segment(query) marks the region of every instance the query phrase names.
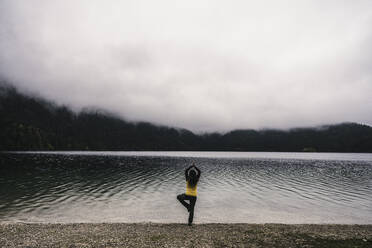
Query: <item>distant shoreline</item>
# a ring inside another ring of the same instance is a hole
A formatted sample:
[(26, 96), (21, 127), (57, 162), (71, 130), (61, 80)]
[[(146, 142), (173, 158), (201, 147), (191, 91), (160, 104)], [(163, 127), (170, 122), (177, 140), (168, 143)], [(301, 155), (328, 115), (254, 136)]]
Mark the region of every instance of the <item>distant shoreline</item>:
[(372, 153), (366, 152), (351, 153), (347, 152), (281, 152), (251, 151), (150, 151), (152, 150), (146, 151), (93, 151), (73, 150), (67, 151), (63, 150), (53, 151), (43, 151), (45, 150), (35, 151), (30, 150), (28, 151), (0, 151), (0, 154), (34, 154), (57, 155), (83, 155), (87, 156), (89, 155), (98, 156), (102, 155), (107, 156), (130, 156), (153, 157), (186, 157), (209, 158), (251, 158), (290, 159), (308, 159), (345, 160), (368, 161), (372, 161)]
[(372, 225), (306, 224), (297, 224), (293, 225), (279, 224), (197, 224), (190, 227), (185, 224), (125, 223), (99, 223), (53, 224), (8, 223), (0, 222), (0, 247), (7, 247), (125, 247), (304, 247), (372, 247)]

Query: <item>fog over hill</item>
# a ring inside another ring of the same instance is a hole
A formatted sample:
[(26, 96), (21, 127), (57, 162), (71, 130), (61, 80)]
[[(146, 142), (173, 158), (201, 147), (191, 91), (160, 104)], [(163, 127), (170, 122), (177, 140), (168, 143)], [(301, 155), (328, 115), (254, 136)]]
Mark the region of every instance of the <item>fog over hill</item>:
[(178, 150), (221, 151), (289, 151), (295, 152), (306, 151), (333, 152), (372, 152), (372, 127), (354, 123), (347, 123), (336, 125), (319, 126), (314, 128), (296, 128), (288, 130), (277, 130), (273, 129), (255, 130), (246, 129), (229, 131), (225, 133), (210, 133), (196, 134), (186, 129), (163, 126), (159, 126), (144, 122), (129, 122), (100, 110), (96, 111), (92, 109), (76, 113), (64, 106), (58, 105), (37, 97), (31, 97), (20, 93), (13, 87), (1, 85), (0, 90), (0, 150)]
[(138, 0), (113, 1), (91, 0), (0, 0), (0, 75), (22, 91), (31, 93), (78, 111), (88, 106), (102, 108), (130, 121), (142, 121), (186, 128), (195, 132), (229, 131), (234, 129), (289, 128), (300, 126), (315, 126), (340, 123), (345, 121), (372, 124), (372, 0), (254, 0), (250, 1), (196, 0), (183, 1), (165, 0), (150, 1)]

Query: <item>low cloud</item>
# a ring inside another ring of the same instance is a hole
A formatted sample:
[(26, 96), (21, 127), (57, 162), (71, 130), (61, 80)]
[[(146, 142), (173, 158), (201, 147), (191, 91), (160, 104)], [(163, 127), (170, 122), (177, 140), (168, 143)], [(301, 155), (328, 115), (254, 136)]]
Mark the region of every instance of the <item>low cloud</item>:
[(233, 2), (200, 0), (196, 1), (105, 1), (2, 0), (0, 6), (0, 75), (25, 92), (39, 95), (68, 106), (78, 111), (85, 107), (95, 107), (108, 110), (128, 120), (145, 121), (186, 128), (196, 131), (221, 131), (238, 128), (286, 128), (300, 126), (309, 126), (350, 121), (372, 124), (371, 108), (372, 104), (372, 1), (237, 1)]

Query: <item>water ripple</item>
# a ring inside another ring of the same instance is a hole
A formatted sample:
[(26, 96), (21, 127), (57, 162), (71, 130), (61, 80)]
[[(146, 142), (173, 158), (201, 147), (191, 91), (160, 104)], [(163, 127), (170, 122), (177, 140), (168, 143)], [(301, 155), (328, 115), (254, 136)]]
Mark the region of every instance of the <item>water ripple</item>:
[(201, 157), (123, 156), (70, 154), (1, 154), (0, 177), (0, 220), (16, 220), (51, 222), (105, 222), (109, 220), (117, 222), (136, 221), (174, 222), (182, 221), (185, 214), (175, 199), (176, 195), (185, 191), (184, 169), (194, 162), (203, 172), (198, 188), (199, 194), (197, 205), (196, 221), (205, 222), (242, 222), (320, 223), (324, 222), (335, 223), (372, 223), (372, 161), (317, 160), (287, 159), (281, 155), (280, 159), (270, 158), (237, 158), (231, 157), (223, 158)]

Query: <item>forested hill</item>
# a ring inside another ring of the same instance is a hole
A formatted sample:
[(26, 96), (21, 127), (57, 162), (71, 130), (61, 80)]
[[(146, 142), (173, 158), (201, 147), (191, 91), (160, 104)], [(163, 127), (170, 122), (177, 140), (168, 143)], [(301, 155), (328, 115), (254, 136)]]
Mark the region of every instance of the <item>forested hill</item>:
[(133, 123), (122, 120), (114, 116), (95, 111), (87, 111), (76, 114), (63, 106), (57, 106), (45, 100), (22, 95), (15, 88), (0, 85), (0, 150), (201, 150), (224, 151), (289, 151), (293, 152), (306, 151), (331, 152), (372, 152), (372, 127), (353, 123), (348, 123), (312, 128), (298, 128), (287, 131), (273, 130), (235, 130), (225, 134), (213, 133), (197, 135), (187, 130), (154, 125), (149, 123)]

